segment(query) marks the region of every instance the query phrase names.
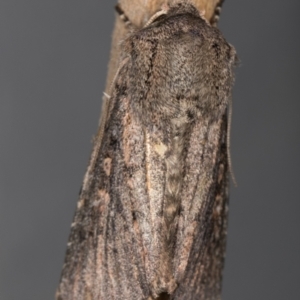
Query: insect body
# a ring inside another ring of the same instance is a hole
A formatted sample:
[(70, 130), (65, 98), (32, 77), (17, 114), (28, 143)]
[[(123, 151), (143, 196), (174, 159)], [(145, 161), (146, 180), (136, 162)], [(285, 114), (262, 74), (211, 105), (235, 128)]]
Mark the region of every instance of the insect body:
[(57, 300), (132, 299), (154, 299), (160, 295), (169, 295), (170, 299), (219, 299), (225, 244), (228, 193), (227, 130), (227, 113), (233, 80), (233, 68), (236, 57), (235, 50), (224, 39), (218, 29), (207, 24), (192, 5), (179, 3), (170, 7), (166, 13), (153, 20), (149, 25), (132, 33), (122, 44), (125, 60), (115, 79), (104, 121), (104, 133), (95, 146), (76, 210), (57, 296)]

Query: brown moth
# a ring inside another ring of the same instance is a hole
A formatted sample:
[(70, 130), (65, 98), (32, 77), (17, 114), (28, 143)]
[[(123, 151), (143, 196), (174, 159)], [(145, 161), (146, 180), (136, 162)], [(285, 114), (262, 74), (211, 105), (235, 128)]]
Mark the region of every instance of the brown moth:
[(228, 131), (227, 116), (234, 76), (233, 69), (236, 59), (235, 49), (226, 42), (219, 30), (208, 24), (191, 4), (177, 2), (152, 18), (144, 28), (135, 30), (122, 44), (124, 59), (114, 80), (103, 123), (103, 134), (96, 142), (85, 178), (71, 230), (65, 261), (57, 294), (57, 300), (134, 299), (196, 299), (209, 300), (220, 299), (221, 281), (224, 258), (227, 218), (229, 169), (227, 136)]

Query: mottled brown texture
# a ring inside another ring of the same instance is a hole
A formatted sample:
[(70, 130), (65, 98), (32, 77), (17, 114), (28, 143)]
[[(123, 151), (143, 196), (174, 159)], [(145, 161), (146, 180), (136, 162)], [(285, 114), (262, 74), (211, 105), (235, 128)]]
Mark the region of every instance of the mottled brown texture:
[(221, 285), (221, 276), (224, 258), (228, 195), (228, 158), (226, 142), (227, 130), (227, 110), (233, 82), (233, 68), (236, 57), (234, 49), (224, 39), (219, 31), (201, 18), (196, 8), (190, 4), (178, 3), (170, 6), (166, 14), (160, 16), (145, 28), (134, 31), (122, 44), (123, 62), (114, 82), (104, 121), (104, 135), (96, 141), (76, 210), (57, 296), (58, 300), (135, 299), (189, 299), (211, 300), (220, 299)]

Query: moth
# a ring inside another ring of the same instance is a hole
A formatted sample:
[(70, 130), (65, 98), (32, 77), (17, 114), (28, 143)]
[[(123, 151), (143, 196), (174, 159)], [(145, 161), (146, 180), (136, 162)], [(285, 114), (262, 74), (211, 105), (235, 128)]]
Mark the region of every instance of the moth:
[(135, 299), (200, 299), (211, 300), (220, 298), (222, 272), (224, 259), (227, 217), (229, 175), (228, 132), (227, 117), (234, 78), (233, 73), (237, 55), (233, 47), (227, 43), (218, 29), (208, 24), (192, 4), (176, 2), (152, 17), (145, 27), (134, 30), (122, 43), (124, 59), (114, 80), (105, 115), (102, 119), (102, 135), (96, 141), (80, 194), (68, 244), (65, 262), (56, 296), (56, 300)]

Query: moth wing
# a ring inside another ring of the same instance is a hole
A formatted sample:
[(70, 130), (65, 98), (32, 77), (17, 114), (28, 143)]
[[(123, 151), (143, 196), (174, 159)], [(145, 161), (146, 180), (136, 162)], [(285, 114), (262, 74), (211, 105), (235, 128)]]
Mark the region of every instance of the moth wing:
[(228, 199), (228, 168), (226, 139), (227, 131), (227, 116), (226, 112), (221, 119), (212, 123), (207, 128), (204, 121), (199, 120), (193, 128), (191, 134), (191, 140), (198, 141), (198, 146), (190, 142), (187, 157), (185, 163), (186, 168), (182, 192), (182, 197), (181, 210), (178, 223), (177, 241), (174, 262), (174, 271), (176, 280), (179, 284), (174, 294), (174, 299), (218, 299), (221, 289), (221, 280), (224, 261), (227, 223)]
[(147, 273), (147, 253), (150, 249), (151, 225), (149, 203), (146, 189), (145, 156), (145, 137), (142, 126), (138, 124), (132, 113), (130, 105), (130, 98), (127, 94), (127, 83), (126, 78), (127, 66), (125, 66), (118, 77), (116, 84), (119, 88), (114, 90), (112, 97), (113, 105), (110, 115), (114, 116), (107, 120), (100, 148), (94, 155), (93, 169), (88, 169), (89, 175), (85, 188), (81, 192), (70, 235), (65, 262), (57, 295), (57, 299), (61, 300), (82, 299), (148, 299), (150, 292), (149, 283), (149, 273)]

